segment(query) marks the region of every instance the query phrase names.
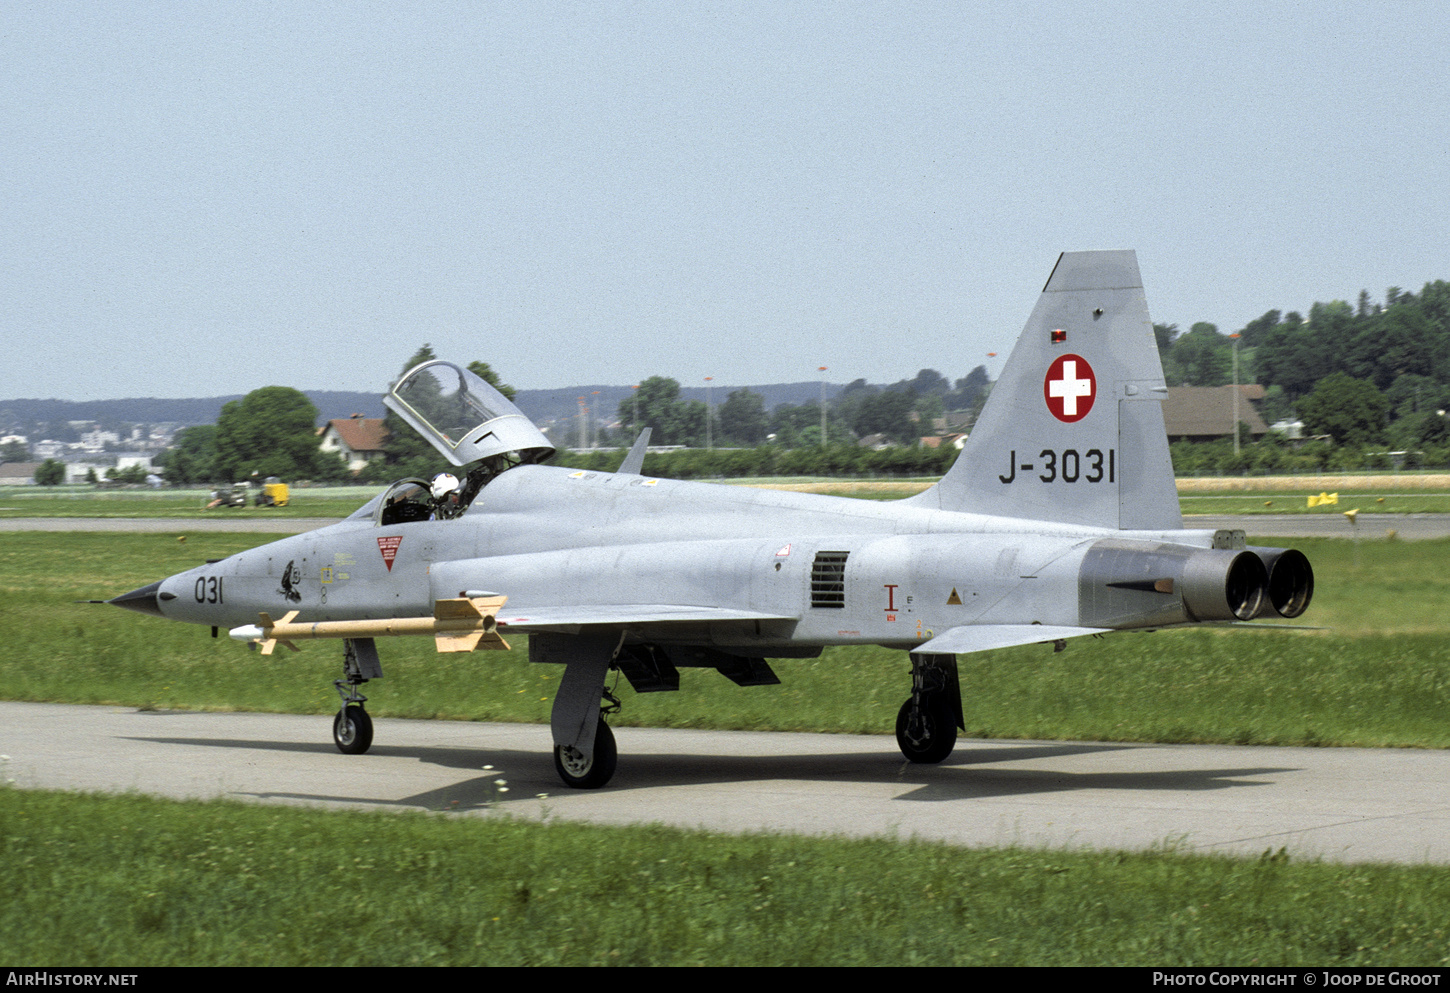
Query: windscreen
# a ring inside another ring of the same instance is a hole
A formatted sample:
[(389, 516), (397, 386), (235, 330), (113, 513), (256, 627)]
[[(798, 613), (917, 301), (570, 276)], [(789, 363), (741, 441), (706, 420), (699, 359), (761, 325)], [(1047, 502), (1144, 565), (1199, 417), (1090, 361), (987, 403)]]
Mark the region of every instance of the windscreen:
[(457, 467), (498, 454), (517, 452), (523, 461), (534, 462), (548, 457), (554, 450), (545, 436), (507, 398), (476, 374), (445, 361), (431, 361), (411, 369), (384, 398), (384, 403), (402, 417)]

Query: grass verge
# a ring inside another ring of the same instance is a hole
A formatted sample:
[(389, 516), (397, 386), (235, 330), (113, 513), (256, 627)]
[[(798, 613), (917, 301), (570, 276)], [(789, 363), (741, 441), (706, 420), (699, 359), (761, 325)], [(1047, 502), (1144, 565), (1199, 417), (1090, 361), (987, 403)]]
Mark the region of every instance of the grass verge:
[(221, 802), (188, 804), (142, 797), (57, 794), (0, 788), (0, 888), (0, 960), (82, 965), (1005, 965), (1430, 966), (1450, 964), (1450, 869), (1297, 863), (1268, 851), (1257, 861), (1181, 855), (961, 849), (930, 843), (757, 835), (724, 836), (656, 827), (616, 828), (484, 818), (331, 812)]

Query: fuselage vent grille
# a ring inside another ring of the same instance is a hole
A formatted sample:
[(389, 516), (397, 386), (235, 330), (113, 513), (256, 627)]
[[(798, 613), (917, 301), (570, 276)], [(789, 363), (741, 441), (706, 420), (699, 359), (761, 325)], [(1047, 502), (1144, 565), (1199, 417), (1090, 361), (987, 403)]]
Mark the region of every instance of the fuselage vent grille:
[(816, 608), (845, 608), (845, 565), (849, 553), (844, 551), (819, 551), (813, 561), (811, 587), (811, 607)]

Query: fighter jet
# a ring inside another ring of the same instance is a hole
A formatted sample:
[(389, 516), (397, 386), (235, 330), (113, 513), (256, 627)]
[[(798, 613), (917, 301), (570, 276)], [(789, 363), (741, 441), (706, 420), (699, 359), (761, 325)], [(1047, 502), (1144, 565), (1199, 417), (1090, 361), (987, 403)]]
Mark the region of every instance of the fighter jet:
[(389, 389), (384, 401), (460, 472), (395, 482), (343, 521), (192, 569), (108, 601), (118, 606), (228, 631), (265, 652), (313, 638), (343, 638), (344, 671), (333, 739), (343, 753), (365, 753), (374, 734), (360, 687), (383, 674), (375, 639), (388, 635), (432, 634), (440, 652), (503, 648), (508, 634), (527, 634), (530, 662), (564, 666), (551, 714), (555, 767), (566, 786), (589, 789), (607, 784), (618, 765), (614, 736), (602, 717), (620, 707), (605, 678), (617, 669), (639, 693), (678, 689), (680, 668), (708, 668), (744, 686), (778, 683), (769, 659), (816, 657), (826, 645), (877, 644), (909, 653), (912, 682), (895, 724), (900, 751), (913, 763), (939, 763), (951, 753), (963, 724), (957, 654), (1132, 630), (1298, 617), (1311, 601), (1314, 573), (1301, 551), (1247, 546), (1242, 531), (1183, 528), (1160, 405), (1167, 392), (1134, 252), (1106, 251), (1062, 254), (956, 463), (938, 483), (910, 499), (882, 502), (663, 479), (643, 473), (647, 431), (614, 474), (545, 465), (554, 448), (539, 430), (493, 387), (456, 364), (430, 360), (410, 370)]

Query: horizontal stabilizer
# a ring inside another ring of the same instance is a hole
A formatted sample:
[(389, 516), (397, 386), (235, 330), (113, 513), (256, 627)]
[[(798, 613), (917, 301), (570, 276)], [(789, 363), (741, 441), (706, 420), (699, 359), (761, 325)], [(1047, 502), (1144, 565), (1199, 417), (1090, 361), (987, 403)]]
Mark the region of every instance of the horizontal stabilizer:
[(1104, 632), (1110, 629), (1068, 626), (1028, 625), (968, 625), (950, 629), (912, 650), (918, 654), (962, 654), (1039, 643), (1050, 642)]

